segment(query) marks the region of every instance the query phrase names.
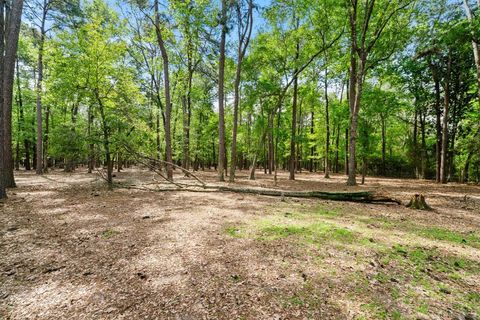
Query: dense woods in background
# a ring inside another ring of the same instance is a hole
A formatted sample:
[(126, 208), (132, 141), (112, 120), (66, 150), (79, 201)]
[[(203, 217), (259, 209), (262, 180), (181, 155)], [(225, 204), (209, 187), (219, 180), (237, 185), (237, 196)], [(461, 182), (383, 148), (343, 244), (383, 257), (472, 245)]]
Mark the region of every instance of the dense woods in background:
[[(356, 175), (375, 175), (478, 183), (480, 179), (480, 17), (480, 1), (344, 0), (273, 0), (268, 2), (257, 0), (136, 0), (119, 2), (62, 0), (26, 0), (20, 27), (21, 0), (1, 0), (1, 121), (2, 159), (0, 167), (2, 186), (14, 187), (13, 170), (35, 170), (39, 175), (54, 167), (73, 172), (80, 164), (92, 172), (101, 167), (106, 169), (106, 178), (111, 185), (114, 170), (136, 163), (138, 154), (164, 162), (167, 179), (173, 179), (174, 164), (189, 170), (218, 169), (218, 180), (235, 180), (235, 170), (260, 168), (275, 178), (278, 170), (290, 170), (290, 180), (300, 171), (322, 172), (328, 178), (330, 173), (346, 173), (349, 186), (357, 183)], [(20, 33), (17, 57), (15, 31)], [(251, 169), (250, 178), (255, 179), (255, 171)]]

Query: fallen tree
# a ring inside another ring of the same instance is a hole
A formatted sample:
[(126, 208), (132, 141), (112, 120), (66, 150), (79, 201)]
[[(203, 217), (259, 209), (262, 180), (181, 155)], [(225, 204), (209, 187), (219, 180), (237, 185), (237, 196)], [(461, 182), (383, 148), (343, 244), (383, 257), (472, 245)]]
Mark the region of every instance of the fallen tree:
[(351, 192), (333, 192), (311, 191), (292, 191), (271, 189), (259, 188), (252, 188), (223, 186), (215, 185), (193, 186), (184, 185), (187, 187), (179, 188), (170, 188), (172, 187), (163, 188), (159, 187), (155, 188), (141, 188), (134, 185), (127, 187), (146, 191), (167, 192), (181, 191), (186, 192), (227, 192), (258, 195), (265, 196), (270, 196), (286, 198), (313, 198), (326, 200), (368, 203), (390, 203), (403, 204), (399, 200), (386, 196), (367, 191)]
[(124, 186), (128, 188), (137, 189), (148, 191), (167, 192), (177, 191), (190, 192), (227, 192), (259, 195), (266, 196), (298, 198), (313, 198), (326, 200), (339, 201), (370, 203), (390, 203), (403, 204), (399, 200), (377, 193), (368, 191), (348, 192), (301, 191), (295, 191), (272, 189), (263, 188), (235, 187), (220, 185), (208, 184), (190, 171), (180, 166), (170, 163), (174, 167), (180, 169), (187, 177), (191, 177), (196, 180), (197, 184), (184, 184), (167, 179), (163, 173), (162, 168), (167, 162), (162, 160), (154, 159), (140, 153), (136, 152), (126, 146), (124, 147), (130, 154), (135, 156), (137, 161), (156, 173), (166, 181), (170, 187), (160, 187), (158, 183), (156, 188), (138, 187), (136, 185)]
[(268, 196), (290, 197), (297, 198), (315, 198), (327, 200), (338, 201), (360, 202), (373, 203), (393, 203), (402, 204), (399, 200), (382, 195), (375, 194), (375, 193), (366, 191), (354, 192), (333, 192), (311, 191), (293, 191), (270, 189), (248, 188), (243, 188), (223, 186), (216, 186), (214, 187), (220, 191), (252, 194)]

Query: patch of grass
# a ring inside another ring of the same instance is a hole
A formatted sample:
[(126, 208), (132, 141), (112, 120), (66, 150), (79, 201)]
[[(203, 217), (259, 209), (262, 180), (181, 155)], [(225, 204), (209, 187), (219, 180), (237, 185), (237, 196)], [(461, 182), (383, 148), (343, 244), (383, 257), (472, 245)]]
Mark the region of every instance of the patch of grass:
[(391, 314), (391, 319), (395, 320), (399, 320), (403, 319), (403, 317), (401, 313), (397, 310), (394, 310)]
[(480, 293), (478, 292), (468, 292), (463, 295), (461, 306), (461, 308), (466, 311), (471, 312), (480, 313)]
[(287, 211), (283, 213), (284, 217), (296, 220), (315, 220), (327, 218), (334, 218), (339, 216), (340, 212), (338, 209), (326, 208), (323, 206), (319, 206), (313, 209), (311, 208), (307, 210), (302, 210), (291, 212), (293, 211)]
[(429, 306), (427, 304), (423, 303), (417, 307), (417, 311), (420, 313), (424, 314), (428, 314), (429, 312)]
[(236, 238), (241, 238), (244, 236), (241, 228), (233, 226), (228, 226), (230, 227), (225, 228), (225, 232), (230, 236)]
[(362, 306), (362, 308), (366, 311), (375, 319), (388, 319), (388, 313), (384, 305), (381, 303), (377, 301), (373, 301), (369, 303)]
[(478, 305), (480, 305), (480, 293), (476, 292), (470, 292), (466, 294), (466, 299), (470, 302), (474, 303)]
[[(427, 292), (426, 297), (435, 297), (436, 301), (452, 300), (457, 301), (453, 308), (467, 312), (478, 312), (480, 308), (480, 293), (472, 291), (466, 293), (461, 289), (465, 284), (463, 279), (467, 276), (480, 274), (480, 263), (463, 257), (444, 253), (435, 248), (416, 247), (399, 245), (378, 251), (380, 264), (384, 266), (374, 275), (374, 279), (385, 288), (389, 287), (392, 280), (403, 285), (394, 290), (389, 289), (391, 296), (394, 300), (402, 300), (404, 304), (411, 305), (417, 312), (429, 314), (431, 306), (422, 294), (417, 294), (412, 288), (421, 288), (420, 292)], [(382, 318), (383, 314), (377, 307), (375, 317)], [(394, 313), (389, 313), (387, 318), (394, 319)], [(412, 287), (405, 291), (404, 289), (407, 284)], [(403, 315), (399, 314), (395, 319), (401, 319)]]
[(335, 209), (329, 209), (321, 207), (318, 207), (314, 213), (321, 216), (328, 217), (336, 217), (340, 215), (339, 211)]
[(355, 234), (350, 230), (336, 226), (332, 224), (323, 222), (316, 222), (316, 223), (301, 225), (296, 225), (286, 224), (276, 225), (268, 224), (260, 227), (258, 234), (259, 234), (259, 239), (264, 240), (276, 240), (291, 237), (295, 237), (295, 238), (308, 243), (322, 243), (326, 241), (332, 240), (344, 243), (352, 243), (355, 238)]
[(120, 232), (116, 230), (110, 229), (106, 229), (108, 230), (103, 231), (101, 235), (102, 238), (105, 239), (109, 239), (119, 234), (120, 234)]
[(384, 229), (396, 229), (414, 234), (426, 238), (435, 240), (446, 241), (457, 244), (467, 245), (476, 248), (480, 248), (480, 235), (472, 232), (468, 233), (462, 233), (439, 227), (421, 226), (415, 224), (415, 225), (410, 222), (393, 220), (385, 217), (371, 217), (365, 218), (358, 219), (363, 223), (375, 225)]
[(446, 229), (435, 227), (429, 227), (425, 228), (419, 228), (415, 230), (417, 234), (427, 238), (438, 240), (446, 241), (459, 244), (463, 244), (478, 248), (480, 248), (480, 237), (474, 233), (464, 234)]
[(458, 278), (458, 272), (469, 272), (480, 273), (480, 265), (478, 262), (461, 257), (443, 254), (435, 249), (420, 247), (407, 247), (399, 245), (396, 245), (388, 255), (388, 258), (398, 260), (405, 267), (410, 267), (417, 271), (424, 273), (434, 272), (439, 273), (443, 273)]
[(305, 305), (305, 302), (299, 297), (295, 295), (296, 296), (289, 297), (287, 300), (287, 304), (291, 306), (300, 306), (300, 307)]
[(310, 234), (310, 230), (304, 227), (284, 225), (273, 225), (269, 226), (266, 226), (260, 229), (260, 238), (266, 240), (275, 240), (279, 239), (286, 238), (292, 235), (298, 235), (307, 236), (307, 234)]
[(397, 227), (399, 226), (399, 222), (382, 216), (377, 216), (379, 217), (367, 217), (359, 218), (358, 220), (366, 224), (370, 224), (386, 229), (392, 229), (393, 227)]

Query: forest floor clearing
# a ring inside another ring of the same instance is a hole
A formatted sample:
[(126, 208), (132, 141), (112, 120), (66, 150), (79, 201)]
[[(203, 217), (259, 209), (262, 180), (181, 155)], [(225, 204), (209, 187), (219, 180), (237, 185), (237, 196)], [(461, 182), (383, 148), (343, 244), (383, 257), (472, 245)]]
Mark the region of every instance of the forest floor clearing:
[[(222, 192), (159, 192), (120, 188), (108, 191), (102, 178), (79, 169), (76, 173), (69, 174), (57, 171), (41, 176), (21, 171), (16, 176), (18, 188), (9, 190), (9, 198), (0, 205), (0, 319), (477, 319), (480, 314), (480, 187), (455, 184), (439, 185), (426, 181), (368, 178), (365, 186), (346, 187), (344, 175), (335, 175), (330, 179), (324, 179), (322, 174), (303, 173), (297, 175), (297, 181), (288, 181), (287, 173), (279, 173), (279, 188), (286, 190), (344, 191), (365, 190), (387, 193), (406, 202), (415, 193), (424, 193), (433, 211), (416, 211), (397, 204), (386, 205), (272, 197)], [(154, 172), (127, 170), (116, 174), (115, 180), (129, 186), (152, 185)], [(247, 180), (248, 172), (240, 172), (235, 186), (273, 187), (273, 177), (258, 172), (256, 181)], [(199, 172), (199, 177), (215, 185), (215, 172)], [(177, 173), (176, 180), (182, 182), (193, 181)]]

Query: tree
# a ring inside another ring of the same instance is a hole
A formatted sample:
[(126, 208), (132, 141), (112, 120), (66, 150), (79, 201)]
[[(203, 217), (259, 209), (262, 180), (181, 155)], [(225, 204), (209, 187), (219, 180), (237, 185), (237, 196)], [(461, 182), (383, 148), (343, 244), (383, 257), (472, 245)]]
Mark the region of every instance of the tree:
[(163, 27), (161, 23), (158, 0), (154, 0), (154, 11), (155, 19), (154, 17), (155, 30), (157, 37), (157, 41), (160, 48), (163, 64), (164, 89), (165, 91), (165, 141), (166, 145), (167, 177), (169, 180), (173, 181), (172, 153), (171, 130), (170, 126), (171, 122), (171, 116), (172, 108), (170, 88), (169, 58), (163, 37)]
[(225, 128), (225, 91), (224, 87), (225, 77), (225, 53), (227, 29), (228, 16), (227, 15), (228, 7), (227, 0), (221, 0), (221, 8), (220, 21), (221, 33), (219, 51), (218, 81), (218, 105), (219, 119), (218, 123), (219, 141), (218, 164), (218, 180), (223, 181), (225, 180), (224, 176), (226, 167), (226, 151)]
[(242, 67), (242, 63), (248, 47), (253, 28), (253, 0), (247, 0), (247, 12), (243, 15), (241, 6), (243, 2), (241, 0), (236, 4), (237, 18), (238, 40), (237, 57), (237, 61), (235, 77), (234, 90), (233, 117), (233, 126), (231, 150), (230, 179), (229, 177), (230, 182), (234, 182), (237, 163), (237, 142), (238, 120), (238, 115), (240, 100), (240, 87)]
[[(480, 49), (476, 26), (478, 26), (478, 22), (475, 20), (468, 0), (463, 0), (463, 4), (464, 8), (469, 24), (471, 31), (472, 41), (471, 39), (473, 51), (475, 63), (477, 78), (477, 91), (479, 102), (480, 104)], [(477, 4), (480, 9), (480, 0), (477, 0)]]
[(12, 107), (15, 65), (23, 6), (23, 0), (18, 0), (8, 4), (6, 0), (1, 0), (0, 3), (0, 142), (3, 149), (0, 153), (0, 199), (6, 197), (5, 187), (15, 187), (15, 182), (13, 176), (13, 169), (12, 146), (11, 140), (12, 136), (11, 131)]
[[(356, 143), (359, 111), (360, 111), (363, 87), (367, 71), (375, 66), (382, 61), (388, 59), (395, 51), (396, 47), (396, 43), (392, 42), (390, 45), (393, 50), (389, 49), (387, 45), (379, 46), (378, 43), (386, 32), (393, 32), (387, 28), (393, 26), (392, 21), (399, 20), (397, 16), (413, 2), (409, 0), (385, 1), (366, 1), (352, 0), (348, 6), (348, 10), (350, 30), (350, 54), (349, 87), (350, 127), (349, 155), (348, 168), (348, 178), (347, 185), (356, 185)], [(384, 50), (379, 52), (375, 49), (379, 48)], [(399, 28), (398, 22), (394, 27)]]
[[(48, 169), (47, 160), (49, 128), (49, 112), (47, 106), (45, 122), (45, 135), (43, 131), (43, 109), (42, 98), (44, 94), (43, 81), (44, 83), (44, 56), (45, 44), (47, 33), (55, 27), (58, 27), (61, 21), (60, 14), (68, 15), (73, 18), (74, 16), (79, 14), (79, 4), (75, 1), (70, 1), (66, 2), (58, 0), (33, 0), (27, 4), (28, 9), (28, 15), (33, 24), (38, 30), (39, 33), (37, 37), (38, 47), (37, 72), (36, 87), (36, 119), (37, 123), (36, 166), (36, 173), (41, 174)], [(49, 27), (46, 26), (49, 22)]]

